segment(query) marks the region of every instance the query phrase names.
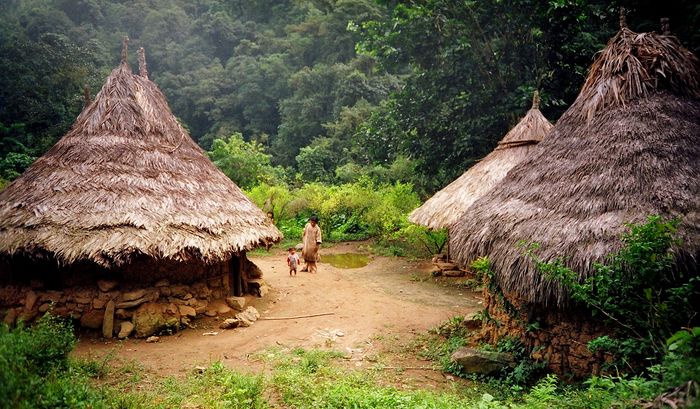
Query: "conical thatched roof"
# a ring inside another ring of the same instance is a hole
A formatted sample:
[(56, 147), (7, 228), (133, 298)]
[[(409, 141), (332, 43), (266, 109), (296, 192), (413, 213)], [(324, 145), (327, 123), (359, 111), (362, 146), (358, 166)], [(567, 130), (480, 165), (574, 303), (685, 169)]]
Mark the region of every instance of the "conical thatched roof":
[(511, 129), (498, 144), (495, 150), (489, 154), (459, 177), (434, 195), (421, 206), (413, 211), (409, 216), (409, 221), (434, 229), (446, 227), (458, 220), (472, 203), (487, 192), (508, 173), (511, 168), (528, 156), (534, 146), (542, 140), (552, 127), (551, 123), (545, 118), (539, 110), (539, 95), (535, 92), (532, 107), (516, 126)]
[(160, 259), (216, 261), (226, 260), (234, 253), (278, 241), (282, 237), (274, 225), (242, 192), (237, 186), (212, 164), (204, 152), (178, 123), (159, 88), (148, 79), (143, 63), (140, 76), (133, 74), (127, 62), (125, 46), (120, 65), (112, 71), (96, 98), (82, 112), (69, 132), (21, 176), (0, 193), (0, 254), (54, 257), (64, 265), (81, 260), (90, 260), (105, 266), (120, 265), (141, 254)]
[(511, 170), (503, 180), (470, 208), (469, 217), (462, 218), (453, 226), (451, 244), (456, 260), (466, 265), (479, 256), (488, 256), (499, 283), (504, 291), (530, 302), (562, 305), (567, 303), (567, 293), (560, 287), (543, 279), (517, 245), (520, 240), (540, 243), (538, 255), (546, 261), (562, 257), (565, 263), (583, 276), (593, 273), (592, 264), (619, 248), (619, 239), (628, 222), (641, 223), (651, 214), (682, 218), (680, 233), (685, 242), (677, 251), (678, 267), (696, 270), (700, 239), (700, 79), (698, 58), (682, 47), (675, 37), (648, 33), (637, 34), (623, 27), (597, 58), (577, 99), (559, 120), (546, 140), (540, 143), (536, 152)]

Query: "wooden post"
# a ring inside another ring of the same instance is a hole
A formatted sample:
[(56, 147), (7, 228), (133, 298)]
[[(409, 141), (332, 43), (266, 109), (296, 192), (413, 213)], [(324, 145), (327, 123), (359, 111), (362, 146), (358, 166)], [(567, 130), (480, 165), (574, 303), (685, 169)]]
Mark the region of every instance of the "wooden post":
[(230, 283), (229, 294), (235, 296), (243, 296), (242, 281), (242, 266), (241, 259), (240, 255), (235, 255), (231, 257), (229, 264), (229, 281)]

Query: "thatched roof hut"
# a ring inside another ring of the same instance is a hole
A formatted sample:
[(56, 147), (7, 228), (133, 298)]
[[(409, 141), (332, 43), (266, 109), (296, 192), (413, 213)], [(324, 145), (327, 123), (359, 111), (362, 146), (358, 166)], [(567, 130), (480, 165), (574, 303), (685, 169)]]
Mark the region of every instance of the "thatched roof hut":
[(535, 91), (532, 107), (515, 127), (509, 131), (498, 144), (495, 150), (489, 154), (459, 177), (434, 195), (421, 206), (413, 211), (409, 216), (409, 221), (434, 229), (447, 227), (459, 219), (473, 202), (487, 192), (508, 173), (511, 168), (528, 156), (536, 144), (542, 140), (552, 127), (551, 123), (543, 116), (539, 109), (539, 96)]
[(562, 257), (565, 264), (584, 276), (593, 273), (593, 264), (619, 248), (619, 239), (627, 222), (642, 223), (649, 214), (682, 218), (680, 233), (684, 242), (676, 251), (678, 267), (696, 270), (700, 247), (700, 71), (698, 58), (682, 47), (676, 37), (651, 33), (635, 33), (624, 26), (597, 57), (575, 102), (563, 115), (535, 153), (513, 168), (503, 180), (470, 208), (469, 215), (453, 224), (451, 244), (456, 261), (466, 265), (479, 256), (488, 256), (501, 289), (528, 302), (549, 305), (567, 305), (567, 293), (563, 288), (544, 279), (518, 246), (520, 240), (536, 242), (541, 246), (538, 254), (544, 261)]
[(134, 75), (127, 61), (125, 41), (121, 64), (110, 74), (100, 92), (85, 108), (68, 133), (0, 194), (0, 255), (55, 258), (62, 266), (81, 261), (90, 261), (106, 267), (120, 266), (139, 256), (179, 261), (223, 262), (240, 252), (279, 241), (281, 234), (265, 214), (252, 203), (233, 182), (214, 166), (205, 153), (190, 137), (170, 111), (165, 97), (154, 83), (149, 80), (143, 58), (139, 75)]

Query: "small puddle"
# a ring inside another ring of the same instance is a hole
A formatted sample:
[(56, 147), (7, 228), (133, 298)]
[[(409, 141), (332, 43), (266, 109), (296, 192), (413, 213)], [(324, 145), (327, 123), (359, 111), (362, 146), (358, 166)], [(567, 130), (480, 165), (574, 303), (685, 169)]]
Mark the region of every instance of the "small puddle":
[(353, 268), (358, 268), (363, 267), (367, 265), (369, 261), (369, 257), (367, 255), (356, 253), (343, 253), (339, 254), (325, 254), (321, 256), (321, 262), (328, 263), (335, 267), (340, 268), (348, 269)]

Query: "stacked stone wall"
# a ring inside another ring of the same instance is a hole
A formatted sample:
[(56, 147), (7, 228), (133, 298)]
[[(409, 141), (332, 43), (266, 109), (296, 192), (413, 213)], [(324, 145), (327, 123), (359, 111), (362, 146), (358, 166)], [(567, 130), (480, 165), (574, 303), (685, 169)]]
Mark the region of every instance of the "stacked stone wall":
[[(130, 336), (145, 337), (165, 331), (174, 331), (187, 326), (198, 317), (224, 315), (236, 308), (245, 306), (245, 300), (240, 297), (229, 297), (231, 293), (230, 281), (232, 268), (240, 267), (244, 288), (254, 295), (263, 296), (267, 290), (260, 269), (243, 255), (239, 259), (215, 264), (165, 262), (159, 263), (153, 260), (141, 260), (117, 271), (90, 269), (88, 264), (50, 269), (42, 275), (37, 269), (44, 264), (28, 264), (36, 270), (20, 274), (14, 273), (15, 280), (4, 280), (0, 285), (0, 316), (9, 326), (21, 321), (30, 323), (47, 312), (72, 319), (80, 327), (99, 331), (107, 338), (115, 337), (124, 338)], [(61, 281), (55, 277), (65, 277)]]
[(588, 342), (609, 332), (602, 323), (593, 319), (589, 311), (573, 309), (564, 310), (553, 307), (545, 308), (524, 303), (512, 294), (505, 294), (504, 298), (512, 307), (509, 312), (501, 298), (484, 290), (484, 298), (488, 319), (482, 321), (480, 340), (493, 344), (505, 337), (514, 337), (521, 340), (531, 352), (531, 357), (537, 361), (545, 361), (550, 370), (565, 379), (578, 379), (594, 374), (599, 375), (603, 364), (607, 357), (599, 353), (592, 353), (587, 347)]

